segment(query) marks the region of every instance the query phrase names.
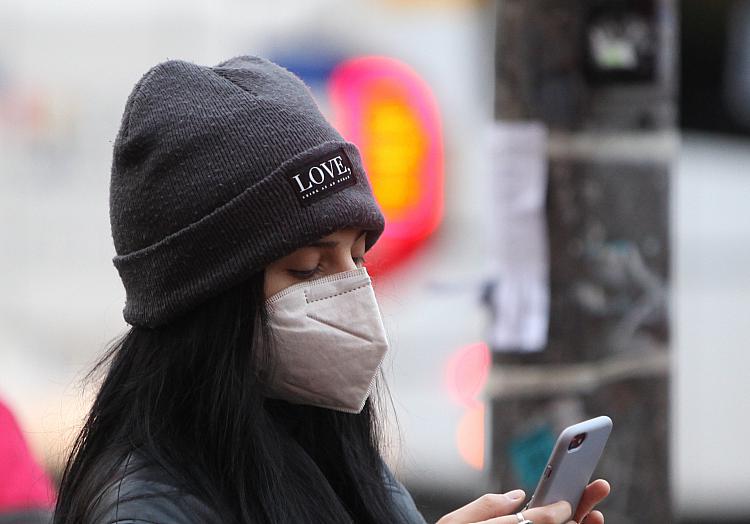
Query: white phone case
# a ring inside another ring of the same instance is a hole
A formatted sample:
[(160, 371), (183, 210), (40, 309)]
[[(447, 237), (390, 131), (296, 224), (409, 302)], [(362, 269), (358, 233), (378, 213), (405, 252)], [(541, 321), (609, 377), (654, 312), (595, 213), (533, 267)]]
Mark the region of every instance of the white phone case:
[[(563, 430), (558, 438), (532, 498), (527, 505), (527, 509), (546, 505), (565, 500), (569, 502), (574, 512), (601, 456), (612, 428), (612, 420), (606, 416), (600, 416), (570, 426)], [(585, 433), (585, 437), (578, 447), (568, 450), (569, 445), (577, 436)]]

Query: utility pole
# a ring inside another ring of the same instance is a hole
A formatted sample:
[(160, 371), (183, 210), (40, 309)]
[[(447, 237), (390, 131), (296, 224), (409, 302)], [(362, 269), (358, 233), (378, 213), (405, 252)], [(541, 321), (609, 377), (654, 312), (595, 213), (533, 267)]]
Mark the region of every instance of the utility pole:
[[(507, 167), (529, 165), (529, 154), (546, 175), (539, 231), (546, 253), (542, 255), (547, 296), (533, 307), (544, 308), (541, 343), (514, 347), (512, 337), (493, 344), (493, 366), (488, 386), (491, 462), (489, 469), (492, 481), (502, 489), (521, 486), (531, 495), (559, 430), (572, 423), (604, 413), (613, 419), (614, 428), (595, 476), (609, 479), (614, 489), (602, 507), (608, 523), (673, 522), (669, 478), (669, 385), (670, 371), (668, 293), (670, 257), (669, 208), (670, 169), (676, 152), (676, 13), (674, 0), (497, 0), (495, 120), (503, 136), (496, 155), (505, 177), (525, 177), (523, 170)], [(495, 322), (501, 323), (512, 307), (513, 296), (498, 301), (488, 296)], [(507, 234), (499, 251), (509, 254), (523, 248), (515, 236)], [(513, 272), (499, 275), (496, 286), (512, 285)], [(529, 153), (524, 136), (532, 137), (538, 146)]]

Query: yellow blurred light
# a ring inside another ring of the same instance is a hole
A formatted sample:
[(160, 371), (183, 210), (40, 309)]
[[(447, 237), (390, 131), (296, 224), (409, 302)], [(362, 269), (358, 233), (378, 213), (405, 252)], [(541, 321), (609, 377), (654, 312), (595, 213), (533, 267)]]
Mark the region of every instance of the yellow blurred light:
[(367, 144), (363, 152), (375, 194), (386, 215), (391, 219), (397, 220), (419, 203), (420, 191), (418, 172), (427, 152), (427, 138), (414, 111), (401, 88), (391, 83), (380, 83), (372, 86), (366, 96), (364, 119), (364, 143)]

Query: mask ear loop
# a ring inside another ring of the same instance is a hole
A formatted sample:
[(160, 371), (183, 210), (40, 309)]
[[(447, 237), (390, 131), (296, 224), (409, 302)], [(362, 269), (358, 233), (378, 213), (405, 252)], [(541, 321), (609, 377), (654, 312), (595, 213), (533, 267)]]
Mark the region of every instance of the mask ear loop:
[(264, 301), (255, 318), (253, 330), (252, 344), (252, 348), (254, 356), (254, 369), (256, 377), (263, 390), (265, 396), (268, 397), (268, 389), (271, 382), (271, 377), (276, 373), (277, 362), (275, 357), (276, 353), (275, 349), (276, 343), (274, 332), (268, 328), (268, 309), (267, 301)]

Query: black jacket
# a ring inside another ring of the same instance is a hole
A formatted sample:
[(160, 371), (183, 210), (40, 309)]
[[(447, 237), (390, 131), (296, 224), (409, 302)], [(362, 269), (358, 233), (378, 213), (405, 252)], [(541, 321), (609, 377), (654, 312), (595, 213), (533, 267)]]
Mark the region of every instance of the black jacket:
[[(185, 493), (176, 487), (165, 472), (158, 468), (146, 465), (138, 459), (136, 455), (130, 454), (120, 469), (119, 480), (104, 491), (95, 509), (92, 523), (100, 524), (219, 524), (221, 521), (211, 508), (194, 496)], [(385, 482), (392, 495), (393, 502), (403, 516), (403, 524), (426, 524), (407, 490), (392, 474), (384, 464)]]

